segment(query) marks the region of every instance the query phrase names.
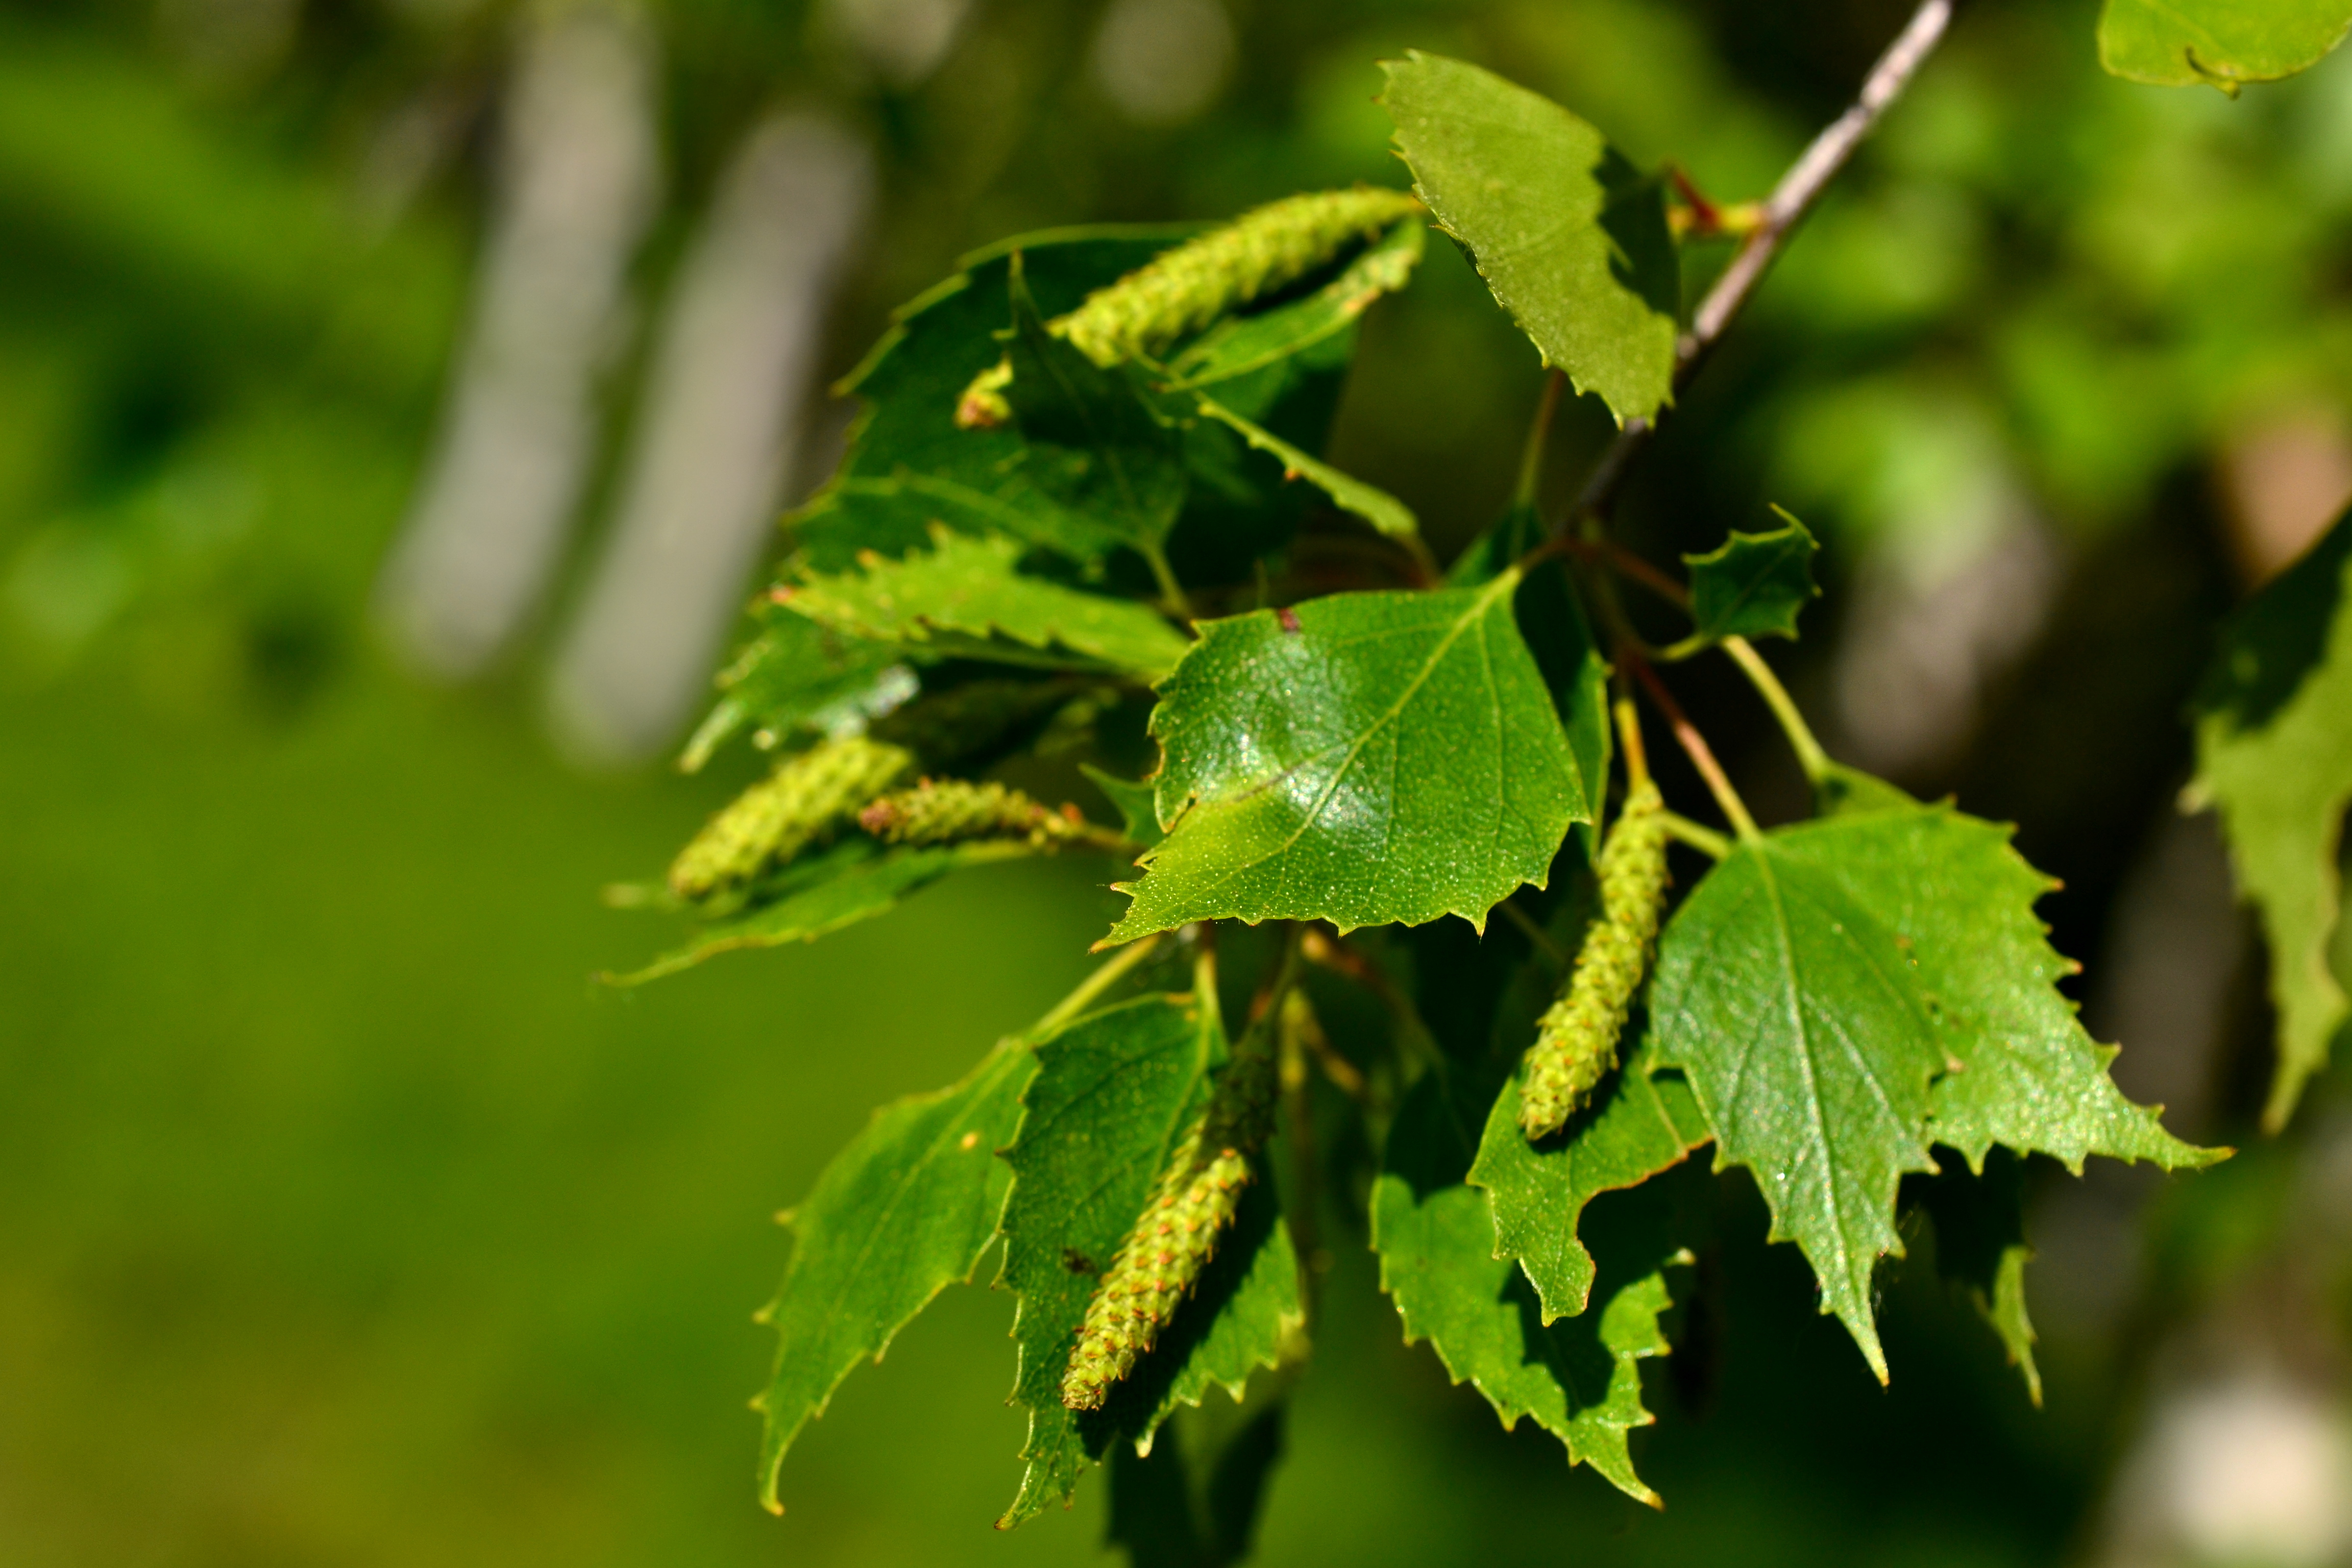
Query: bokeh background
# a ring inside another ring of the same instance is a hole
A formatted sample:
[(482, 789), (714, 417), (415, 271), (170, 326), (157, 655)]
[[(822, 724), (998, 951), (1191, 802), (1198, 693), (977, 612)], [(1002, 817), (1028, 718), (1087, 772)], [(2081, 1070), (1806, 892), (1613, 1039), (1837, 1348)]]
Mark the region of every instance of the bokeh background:
[[(1374, 62), (1410, 45), (1477, 59), (1549, 93), (1721, 198), (1759, 195), (1901, 23), (1900, 0), (4, 0), (0, 59), (0, 1562), (35, 1565), (997, 1563), (1101, 1561), (1101, 1490), (1007, 1537), (987, 1528), (1016, 1479), (1007, 1297), (957, 1289), (849, 1384), (790, 1458), (780, 1521), (753, 1506), (751, 1394), (771, 1350), (751, 1319), (784, 1260), (771, 1220), (881, 1099), (937, 1086), (1067, 988), (1116, 901), (1088, 868), (1040, 863), (973, 873), (820, 947), (734, 958), (633, 994), (592, 983), (664, 942), (658, 921), (599, 908), (599, 885), (655, 869), (751, 765), (667, 768), (788, 501), (823, 480), (849, 412), (823, 390), (960, 252), (1021, 229), (1087, 220), (1214, 217), (1300, 187), (1403, 178), (1386, 149)], [(2242, 98), (2131, 87), (2098, 73), (2084, 0), (1982, 0), (1806, 230), (1654, 450), (1624, 508), (1628, 537), (1663, 561), (1789, 505), (1826, 536), (1830, 593), (1782, 659), (1840, 755), (2002, 819), (2067, 887), (2043, 907), (2127, 1089), (2243, 1155), (2196, 1182), (2032, 1172), (2047, 1406), (2037, 1413), (1922, 1244), (1885, 1287), (1894, 1387), (1875, 1388), (1752, 1200), (1697, 1287), (1688, 1352), (1654, 1371), (1643, 1462), (1670, 1510), (1639, 1510), (1402, 1347), (1364, 1256), (1344, 1246), (1261, 1540), (1267, 1563), (2322, 1564), (2352, 1562), (2344, 1350), (2352, 1331), (2352, 1123), (2331, 1078), (2283, 1141), (2250, 1129), (2269, 1047), (2257, 950), (2209, 822), (2179, 816), (2185, 697), (2228, 606), (2298, 551), (2352, 493), (2352, 59)], [(1443, 549), (1499, 510), (1540, 378), (1533, 353), (1443, 244), (1412, 292), (1372, 315), (1333, 456), (1413, 504)], [(1801, 781), (1733, 678), (1694, 668), (1688, 700), (1767, 816), (1798, 814)], [(1590, 405), (1555, 431), (1558, 484), (1608, 435)]]

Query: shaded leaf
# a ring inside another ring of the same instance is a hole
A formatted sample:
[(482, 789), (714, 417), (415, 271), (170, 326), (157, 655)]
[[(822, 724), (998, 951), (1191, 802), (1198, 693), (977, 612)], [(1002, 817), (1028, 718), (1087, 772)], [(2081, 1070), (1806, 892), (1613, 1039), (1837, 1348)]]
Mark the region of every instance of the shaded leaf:
[(931, 550), (893, 558), (868, 556), (860, 571), (830, 576), (811, 573), (783, 594), (791, 609), (839, 632), (942, 655), (1102, 668), (1155, 679), (1169, 671), (1190, 643), (1160, 615), (1137, 601), (1088, 593), (1014, 571), (1023, 547), (1003, 536), (973, 538), (934, 527)]
[(1913, 808), (1920, 803), (1898, 787), (1865, 772), (1832, 762), (1814, 784), (1816, 811), (1824, 816), (1855, 814), (1879, 810)]
[(1034, 479), (1029, 447), (1016, 428), (967, 431), (953, 423), (957, 399), (974, 376), (1000, 361), (1005, 347), (995, 334), (1008, 324), (1011, 256), (1021, 255), (1025, 284), (1041, 310), (1057, 314), (1196, 230), (1190, 226), (1102, 227), (1053, 231), (1016, 237), (966, 259), (963, 269), (898, 311), (893, 328), (842, 385), (866, 404), (834, 480), (788, 521), (812, 564), (827, 571), (849, 567), (863, 548), (893, 553), (926, 547), (934, 521), (970, 534), (1003, 533), (1085, 563), (1097, 562), (1129, 542), (1115, 524), (1074, 508)]
[(2153, 85), (2211, 85), (2234, 95), (2242, 83), (2280, 79), (2308, 68), (2340, 45), (2352, 21), (2352, 5), (2346, 0), (2105, 0), (2097, 28), (2101, 63), (2109, 73)]
[(1467, 1182), (1490, 1194), (1496, 1258), (1518, 1261), (1537, 1293), (1545, 1324), (1585, 1310), (1594, 1277), (1593, 1258), (1578, 1236), (1579, 1221), (1587, 1205), (1601, 1193), (1634, 1186), (1676, 1163), (1714, 1136), (1686, 1083), (1673, 1076), (1653, 1079), (1648, 1052), (1637, 1047), (1601, 1101), (1575, 1117), (1561, 1132), (1531, 1145), (1517, 1123), (1520, 1098), (1517, 1078), (1505, 1085), (1489, 1114)]
[(1936, 1228), (1938, 1271), (1945, 1279), (1964, 1289), (2002, 1344), (2011, 1364), (2018, 1367), (2035, 1406), (2042, 1405), (2042, 1383), (2033, 1352), (2037, 1339), (2025, 1307), (2023, 1272), (2032, 1254), (2023, 1239), (2023, 1160), (2005, 1151), (1996, 1151), (1979, 1173), (1957, 1167), (1944, 1171), (1925, 1184), (1920, 1195)]
[(1306, 479), (1326, 493), (1338, 507), (1365, 521), (1383, 536), (1400, 540), (1419, 540), (1419, 522), (1408, 507), (1392, 496), (1324, 462), (1237, 414), (1202, 394), (1196, 398), (1199, 413), (1236, 431), (1251, 447), (1269, 454), (1283, 464), (1286, 474)]
[(1141, 1454), (1126, 1445), (1114, 1446), (1108, 1457), (1110, 1514), (1108, 1540), (1126, 1551), (1130, 1568), (1222, 1568), (1248, 1557), (1267, 1478), (1283, 1453), (1286, 1405), (1277, 1402), (1238, 1406), (1223, 1401), (1210, 1401), (1172, 1416)]
[(1160, 842), (1165, 834), (1158, 820), (1154, 805), (1155, 788), (1149, 781), (1138, 782), (1121, 779), (1090, 764), (1081, 764), (1081, 771), (1104, 795), (1121, 817), (1124, 834), (1131, 842), (1148, 847)]
[(1871, 1310), (1871, 1276), (1879, 1257), (1902, 1252), (1893, 1219), (1896, 1190), (1905, 1173), (1933, 1171), (1929, 1142), (1948, 1142), (1979, 1164), (1990, 1142), (2053, 1153), (2076, 1167), (2087, 1152), (2151, 1159), (2169, 1168), (2219, 1157), (2171, 1140), (2150, 1112), (2126, 1101), (2105, 1073), (2114, 1053), (2091, 1042), (2052, 983), (2063, 967), (2031, 911), (2046, 882), (2009, 848), (2007, 830), (1940, 806), (1876, 809), (1783, 828), (1738, 847), (1700, 884), (1666, 928), (1650, 996), (1653, 1047), (1661, 1064), (1682, 1068), (1718, 1139), (1718, 1163), (1751, 1167), (1774, 1215), (1773, 1239), (1795, 1239), (1822, 1281), (1824, 1308), (1843, 1321), (1881, 1380), (1887, 1375)]
[(1108, 940), (1119, 942), (1199, 919), (1328, 919), (1342, 930), (1391, 921), (1420, 923), (1454, 912), (1482, 927), (1487, 910), (1522, 883), (1542, 884), (1568, 827), (1592, 816), (1552, 700), (1511, 616), (1515, 571), (1477, 590), (1345, 594), (1202, 625), (1202, 637), (1164, 684), (1150, 726), (1165, 748), (1156, 802), (1169, 837), (1143, 858), (1144, 879), (1124, 887), (1134, 901)]
[(1796, 637), (1798, 614), (1820, 591), (1811, 577), (1811, 562), (1819, 546), (1802, 524), (1790, 517), (1787, 527), (1753, 535), (1732, 530), (1724, 544), (1708, 553), (1683, 557), (1690, 572), (1694, 641), (1715, 641), (1730, 636)]
[(1074, 1413), (1061, 1405), (1061, 1382), (1097, 1278), (1144, 1210), (1155, 1178), (1207, 1096), (1209, 1065), (1225, 1054), (1217, 1021), (1185, 997), (1146, 996), (1081, 1018), (1036, 1047), (1039, 1069), (1023, 1096), (1024, 1113), (1007, 1158), (1014, 1175), (1003, 1222), (1008, 1244), (1002, 1279), (1020, 1297), (1014, 1331), (1019, 1360), (1013, 1400), (1031, 1411), (1023, 1487), (1000, 1524), (1010, 1527), (1069, 1495), (1082, 1474), (1115, 1441), (1146, 1439), (1178, 1405), (1197, 1405), (1213, 1383), (1239, 1398), (1251, 1371), (1275, 1365), (1303, 1323), (1295, 1254), (1271, 1189), (1263, 1179), (1247, 1188), (1231, 1231), (1156, 1345), (1097, 1412)]
[(1004, 395), (1016, 416), (1026, 450), (1028, 477), (1045, 496), (1099, 524), (1123, 543), (1155, 553), (1183, 506), (1188, 479), (1181, 437), (1150, 407), (1129, 369), (1098, 367), (1075, 346), (1052, 333), (1026, 286), (1021, 258), (1016, 254), (1009, 282), (1013, 326), (1007, 356), (1014, 375)]
[(1352, 260), (1336, 278), (1310, 294), (1253, 313), (1230, 317), (1213, 327), (1171, 360), (1165, 390), (1178, 392), (1207, 387), (1256, 373), (1351, 329), (1356, 321), (1382, 295), (1402, 289), (1409, 281), (1425, 248), (1425, 226), (1416, 219), (1402, 222)]
[(2221, 647), (2195, 700), (2199, 772), (2189, 799), (2219, 808), (2241, 892), (2258, 906), (2271, 954), (2271, 994), (2279, 1016), (2279, 1059), (2264, 1119), (2274, 1131), (2292, 1113), (2306, 1079), (2325, 1065), (2330, 1042), (2352, 1009), (2328, 963), (2329, 942), (2342, 918), (2343, 892), (2338, 860), (2345, 814), (2352, 800), (2352, 599), (2346, 584), (2352, 568), (2352, 514), (2346, 515), (2313, 550), (2240, 611), (2224, 632)]
[(916, 680), (906, 651), (826, 629), (763, 598), (752, 609), (761, 627), (718, 676), (720, 699), (690, 738), (679, 759), (682, 771), (698, 772), (722, 744), (748, 729), (782, 740), (807, 731), (829, 735), (847, 733), (894, 710), (915, 693)]
[(1371, 1203), (1373, 1245), (1380, 1257), (1381, 1284), (1397, 1304), (1408, 1343), (1427, 1338), (1456, 1383), (1469, 1381), (1492, 1404), (1507, 1429), (1529, 1415), (1563, 1443), (1571, 1463), (1587, 1463), (1628, 1494), (1654, 1505), (1659, 1500), (1633, 1471), (1626, 1433), (1654, 1419), (1642, 1405), (1639, 1361), (1668, 1352), (1657, 1320), (1671, 1303), (1661, 1268), (1678, 1255), (1660, 1239), (1626, 1247), (1605, 1259), (1593, 1310), (1547, 1325), (1527, 1277), (1509, 1260), (1495, 1257), (1495, 1227), (1486, 1194), (1465, 1184), (1485, 1114), (1483, 1097), (1469, 1091), (1459, 1072), (1431, 1071), (1417, 1083), (1399, 1109)]
[(784, 1454), (806, 1422), (823, 1415), (833, 1393), (859, 1361), (879, 1358), (898, 1332), (948, 1284), (968, 1279), (994, 1237), (1012, 1174), (995, 1156), (1020, 1117), (1019, 1090), (1034, 1065), (1024, 1042), (1006, 1040), (957, 1086), (886, 1105), (820, 1175), (812, 1194), (785, 1218), (795, 1238), (793, 1255), (778, 1295), (760, 1315), (781, 1337), (770, 1385), (756, 1403), (766, 1422), (760, 1463), (762, 1503), (780, 1513), (776, 1482)]
[(761, 889), (762, 903), (740, 915), (703, 926), (687, 942), (641, 970), (607, 980), (619, 986), (635, 986), (689, 968), (722, 952), (808, 942), (889, 910), (905, 895), (966, 867), (1034, 853), (1024, 840), (992, 840), (953, 845), (885, 848), (863, 837), (849, 839), (794, 867), (778, 884)]
[(1396, 146), (1414, 173), (1417, 191), (1445, 229), (1469, 250), (1494, 294), (1541, 351), (1546, 363), (1562, 369), (1580, 391), (1598, 392), (1620, 420), (1649, 417), (1671, 399), (1679, 304), (1679, 266), (1658, 184), (1636, 172), (1590, 124), (1549, 100), (1473, 65), (1412, 50), (1404, 61), (1382, 62), (1388, 83), (1381, 100), (1396, 124)]

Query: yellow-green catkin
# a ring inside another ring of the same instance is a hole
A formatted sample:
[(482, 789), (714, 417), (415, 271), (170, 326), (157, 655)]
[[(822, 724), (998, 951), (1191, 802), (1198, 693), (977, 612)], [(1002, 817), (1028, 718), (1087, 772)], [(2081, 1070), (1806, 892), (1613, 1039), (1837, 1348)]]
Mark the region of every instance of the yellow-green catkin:
[(1539, 1020), (1537, 1041), (1527, 1054), (1518, 1121), (1530, 1140), (1558, 1131), (1617, 1062), (1619, 1044), (1633, 996), (1649, 964), (1667, 886), (1667, 837), (1662, 799), (1654, 784), (1644, 776), (1634, 783), (1601, 853), (1597, 872), (1601, 910), (1587, 928), (1567, 990)]
[(860, 736), (831, 741), (780, 763), (770, 777), (751, 786), (715, 816), (677, 858), (669, 869), (668, 887), (680, 899), (698, 900), (739, 889), (772, 867), (785, 864), (819, 839), (845, 826), (862, 806), (903, 780), (917, 765), (910, 751)]
[(1260, 1035), (1256, 1049), (1237, 1055), (1224, 1072), (1202, 1117), (1181, 1142), (1160, 1176), (1142, 1215), (1103, 1275), (1088, 1307), (1062, 1384), (1062, 1403), (1072, 1410), (1096, 1410), (1152, 1346), (1213, 1256), (1254, 1173), (1251, 1157), (1269, 1130), (1276, 1079), (1276, 1060)]
[(1000, 784), (924, 779), (914, 788), (883, 795), (861, 809), (858, 819), (865, 831), (889, 843), (918, 845), (945, 844), (988, 838), (1024, 838), (1035, 848), (1056, 847), (1086, 837), (1086, 824), (1072, 807), (1057, 813), (1023, 792)]
[[(1371, 187), (1294, 195), (1254, 209), (1234, 221), (1162, 253), (1146, 265), (1090, 295), (1077, 309), (1048, 323), (1048, 329), (1105, 369), (1139, 356), (1154, 356), (1234, 309), (1286, 286), (1333, 260), (1349, 243), (1369, 239), (1423, 207), (1411, 193)], [(975, 377), (958, 403), (957, 422), (965, 428), (992, 427), (1011, 417), (1003, 392), (1013, 374), (1007, 360)]]

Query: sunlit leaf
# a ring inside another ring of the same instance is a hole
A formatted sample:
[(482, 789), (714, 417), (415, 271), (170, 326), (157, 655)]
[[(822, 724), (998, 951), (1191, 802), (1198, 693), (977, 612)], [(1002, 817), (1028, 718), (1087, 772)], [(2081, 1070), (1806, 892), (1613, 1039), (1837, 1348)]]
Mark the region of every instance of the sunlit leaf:
[(1014, 570), (1023, 547), (1003, 536), (971, 537), (934, 527), (931, 549), (898, 557), (869, 556), (857, 571), (831, 575), (811, 573), (781, 593), (793, 610), (840, 634), (899, 645), (930, 654), (1110, 669), (1154, 680), (1170, 670), (1190, 644), (1161, 615), (1137, 601), (1088, 593)]
[(2101, 64), (2112, 74), (2156, 85), (2212, 85), (2234, 95), (2242, 83), (2276, 80), (2307, 69), (2339, 46), (2352, 22), (2352, 5), (2344, 0), (2106, 0), (2097, 26)]
[(1566, 831), (1592, 813), (1553, 703), (1512, 617), (1513, 571), (1480, 589), (1339, 595), (1212, 623), (1166, 682), (1151, 724), (1165, 753), (1157, 783), (1159, 816), (1170, 834), (1143, 861), (1146, 876), (1125, 888), (1134, 901), (1108, 940), (1118, 942), (1200, 919), (1328, 919), (1342, 929), (1391, 921), (1420, 923), (1454, 912), (1482, 927), (1487, 910), (1523, 883), (1542, 885)]
[(1405, 60), (1386, 62), (1384, 103), (1396, 125), (1396, 146), (1414, 174), (1417, 191), (1448, 233), (1468, 248), (1495, 295), (1536, 343), (1547, 363), (1563, 370), (1579, 390), (1598, 393), (1620, 420), (1649, 417), (1671, 399), (1679, 306), (1679, 270), (1660, 187), (1610, 147), (1599, 131), (1549, 100), (1465, 62), (1412, 51)]
[(2218, 1157), (2171, 1140), (2149, 1112), (2125, 1100), (2105, 1075), (2113, 1051), (2094, 1045), (2052, 983), (2065, 964), (2048, 948), (2031, 906), (2048, 884), (2009, 848), (2007, 831), (1940, 806), (1878, 809), (1798, 825), (1742, 846), (1704, 879), (1667, 925), (1650, 995), (1653, 1046), (1662, 1065), (1682, 1068), (1718, 1141), (1717, 1163), (1751, 1168), (1773, 1214), (1773, 1238), (1796, 1240), (1822, 1281), (1824, 1309), (1843, 1321), (1882, 1380), (1887, 1373), (1872, 1312), (1871, 1277), (1880, 1257), (1902, 1252), (1894, 1220), (1896, 1191), (1904, 1173), (1935, 1170), (1928, 1145), (1942, 1141), (1979, 1163), (1990, 1142), (2053, 1153), (2077, 1167), (2086, 1152), (2151, 1159), (2169, 1168)]
[(819, 1176), (814, 1191), (786, 1217), (795, 1240), (792, 1259), (777, 1296), (761, 1315), (781, 1339), (773, 1377), (757, 1403), (766, 1421), (761, 1458), (761, 1500), (778, 1512), (777, 1479), (784, 1454), (806, 1422), (823, 1415), (834, 1391), (861, 1360), (878, 1360), (896, 1334), (948, 1284), (968, 1279), (995, 1234), (1012, 1173), (995, 1155), (1013, 1132), (1020, 1113), (1019, 1090), (1034, 1065), (1024, 1043), (1008, 1039), (955, 1087), (887, 1105)]

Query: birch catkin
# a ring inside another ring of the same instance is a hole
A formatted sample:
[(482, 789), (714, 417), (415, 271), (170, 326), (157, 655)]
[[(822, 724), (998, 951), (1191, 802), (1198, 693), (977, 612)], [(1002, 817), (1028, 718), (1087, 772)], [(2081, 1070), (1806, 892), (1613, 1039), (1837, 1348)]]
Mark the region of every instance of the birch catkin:
[(1091, 1298), (1062, 1386), (1063, 1404), (1073, 1410), (1096, 1410), (1153, 1344), (1210, 1260), (1254, 1173), (1250, 1157), (1267, 1134), (1276, 1082), (1276, 1063), (1261, 1037), (1258, 1048), (1235, 1058), (1218, 1082), (1210, 1104), (1160, 1174), (1151, 1198)]
[[(1154, 356), (1234, 309), (1286, 286), (1334, 259), (1351, 240), (1369, 239), (1422, 207), (1412, 194), (1389, 189), (1362, 187), (1292, 196), (1254, 209), (1231, 223), (1162, 253), (1153, 260), (1089, 296), (1077, 309), (1048, 323), (1047, 328), (1104, 369), (1140, 356)], [(1011, 417), (1003, 391), (1013, 374), (1008, 359), (977, 376), (959, 400), (956, 422), (967, 428), (992, 427)]]
[(785, 864), (825, 835), (845, 825), (862, 806), (913, 772), (916, 758), (906, 749), (859, 736), (825, 742), (779, 763), (770, 777), (751, 786), (715, 816), (677, 858), (668, 872), (668, 886), (680, 899), (701, 900), (739, 888), (771, 868)]
[(997, 783), (923, 780), (917, 787), (880, 796), (859, 812), (859, 825), (868, 833), (891, 843), (917, 845), (946, 844), (989, 838), (1025, 838), (1034, 848), (1048, 848), (1086, 837), (1086, 826), (1071, 807), (1057, 813), (1023, 792)]
[(1597, 874), (1601, 909), (1587, 929), (1568, 988), (1539, 1021), (1537, 1041), (1527, 1053), (1519, 1120), (1527, 1137), (1536, 1140), (1560, 1129), (1617, 1061), (1620, 1040), (1633, 995), (1649, 964), (1667, 885), (1665, 825), (1661, 796), (1654, 783), (1644, 777), (1634, 784), (1601, 853)]

